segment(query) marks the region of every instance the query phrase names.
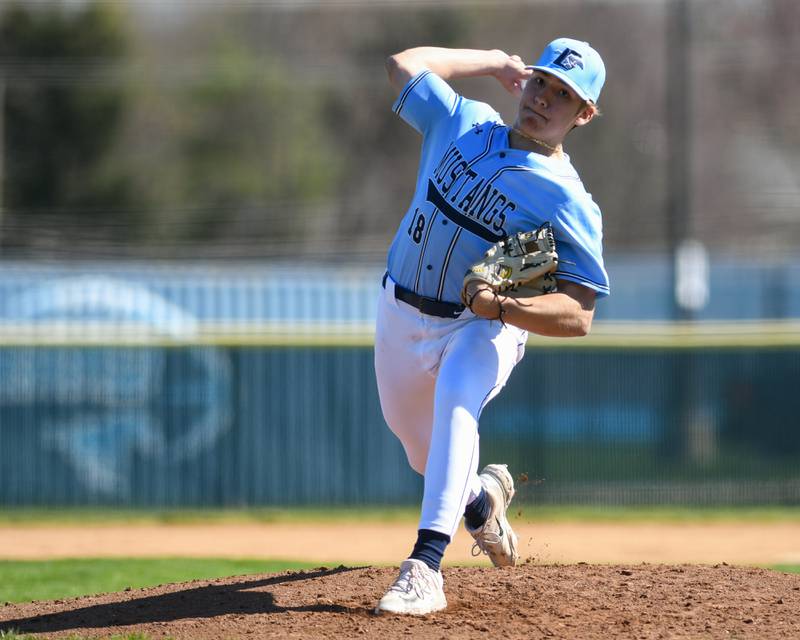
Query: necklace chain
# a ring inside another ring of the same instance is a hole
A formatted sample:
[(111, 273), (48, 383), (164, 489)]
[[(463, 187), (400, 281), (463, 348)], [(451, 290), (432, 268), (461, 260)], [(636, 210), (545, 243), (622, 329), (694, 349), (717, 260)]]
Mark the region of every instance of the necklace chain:
[(513, 126), (512, 131), (521, 137), (526, 139), (554, 153), (558, 151), (558, 146), (553, 146), (543, 141), (533, 137), (523, 132), (519, 129)]

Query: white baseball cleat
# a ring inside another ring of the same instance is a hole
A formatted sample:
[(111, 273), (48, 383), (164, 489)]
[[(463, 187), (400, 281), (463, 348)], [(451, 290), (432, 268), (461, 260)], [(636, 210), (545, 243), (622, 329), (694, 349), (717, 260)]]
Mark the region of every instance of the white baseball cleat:
[(407, 559), (401, 563), (399, 576), (379, 602), (375, 610), (376, 614), (386, 612), (391, 613), (417, 615), (423, 615), (444, 609), (447, 605), (443, 587), (443, 578), (441, 572), (435, 571), (422, 561), (414, 559)]
[(472, 550), (473, 556), (480, 555), (481, 552), (489, 556), (494, 566), (514, 566), (520, 557), (517, 549), (518, 539), (508, 522), (506, 512), (515, 493), (513, 478), (509, 472), (506, 465), (492, 464), (485, 467), (479, 477), (491, 503), (491, 513), (487, 520), (482, 527), (472, 530), (467, 525), (467, 530), (475, 540)]

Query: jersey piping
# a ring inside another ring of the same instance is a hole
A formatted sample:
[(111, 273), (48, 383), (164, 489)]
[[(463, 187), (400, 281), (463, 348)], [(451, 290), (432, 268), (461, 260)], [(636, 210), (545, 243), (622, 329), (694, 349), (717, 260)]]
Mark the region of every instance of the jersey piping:
[(504, 128), (503, 125), (494, 124), (487, 138), (487, 143), (485, 148), (480, 153), (467, 163), (467, 167), (470, 168), (482, 159), (488, 155), (491, 150), (493, 143), (495, 134), (499, 128)]
[(454, 248), (463, 229), (459, 226), (455, 232), (448, 248), (440, 275), (439, 285), (437, 291), (437, 299), (441, 300), (443, 295), (443, 291), (445, 283), (446, 275), (453, 252)]
[(419, 74), (416, 79), (407, 86), (397, 104), (394, 112), (399, 115), (409, 95), (417, 85), (422, 80), (428, 75), (432, 73), (429, 69)]
[(418, 292), (422, 268), (429, 239), (431, 230), (438, 214), (438, 209), (435, 209), (427, 225), (423, 242), (420, 251), (415, 279), (414, 290)]
[(556, 277), (561, 276), (565, 277), (567, 279), (574, 280), (577, 282), (591, 285), (591, 288), (605, 292), (609, 291), (609, 287), (606, 285), (590, 279), (584, 276), (577, 274), (561, 270), (557, 270), (554, 274)]

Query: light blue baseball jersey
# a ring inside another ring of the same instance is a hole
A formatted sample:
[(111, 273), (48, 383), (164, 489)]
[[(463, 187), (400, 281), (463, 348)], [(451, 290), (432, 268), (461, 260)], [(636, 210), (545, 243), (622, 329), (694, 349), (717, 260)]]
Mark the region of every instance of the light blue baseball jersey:
[(584, 187), (570, 161), (509, 148), (508, 129), (491, 105), (463, 98), (435, 73), (425, 69), (410, 80), (394, 103), (393, 110), (423, 135), (420, 165), (414, 197), (389, 250), (387, 269), (395, 282), (424, 296), (450, 302), (459, 302), (464, 274), (493, 243), (513, 233), (532, 230), (548, 220), (552, 224), (560, 261), (556, 277), (583, 285), (603, 296), (609, 294), (609, 283), (602, 256), (602, 224), (600, 210)]

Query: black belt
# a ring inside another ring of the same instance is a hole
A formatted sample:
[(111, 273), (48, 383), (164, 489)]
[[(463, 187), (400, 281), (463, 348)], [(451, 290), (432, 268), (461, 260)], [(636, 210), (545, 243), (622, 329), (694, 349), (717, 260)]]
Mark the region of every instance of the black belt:
[[(460, 304), (441, 301), (431, 298), (422, 296), (395, 283), (394, 288), (395, 298), (408, 304), (425, 314), (445, 318), (457, 318), (465, 309), (464, 305)], [(388, 272), (383, 275), (382, 285), (385, 289)]]

